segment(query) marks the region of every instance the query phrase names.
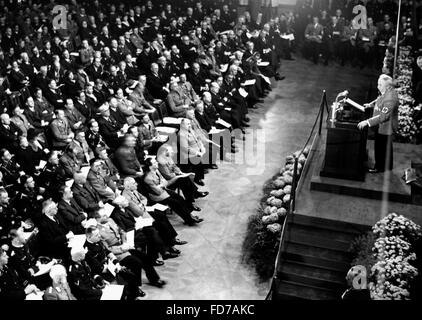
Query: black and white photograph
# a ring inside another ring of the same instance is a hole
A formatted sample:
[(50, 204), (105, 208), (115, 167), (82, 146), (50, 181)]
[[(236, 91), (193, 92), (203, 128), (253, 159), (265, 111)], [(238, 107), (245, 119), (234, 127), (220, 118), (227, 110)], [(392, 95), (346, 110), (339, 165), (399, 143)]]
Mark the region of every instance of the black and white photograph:
[(157, 311), (155, 319), (216, 319), (226, 317), (255, 319), (266, 307), (277, 313), (293, 302), (398, 300), (421, 301), (422, 289), (422, 0), (0, 0), (0, 304), (6, 306), (6, 301), (39, 301), (30, 305), (44, 307), (51, 300), (134, 302)]

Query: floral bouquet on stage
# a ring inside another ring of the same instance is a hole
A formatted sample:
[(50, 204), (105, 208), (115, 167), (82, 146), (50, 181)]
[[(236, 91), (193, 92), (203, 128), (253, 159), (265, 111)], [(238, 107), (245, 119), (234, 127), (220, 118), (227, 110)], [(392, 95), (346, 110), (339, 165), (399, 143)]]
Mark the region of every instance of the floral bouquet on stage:
[(412, 264), (416, 259), (416, 255), (414, 252), (411, 244), (418, 240), (422, 235), (421, 227), (403, 216), (392, 213), (387, 216), (375, 224), (373, 228), (373, 233), (377, 238), (373, 247), (373, 253), (377, 260), (371, 269), (371, 281), (369, 286), (372, 299), (377, 300), (405, 300), (410, 299), (410, 285), (414, 279), (418, 274), (418, 270)]
[(413, 242), (418, 238), (422, 236), (422, 231), (421, 227), (409, 219), (401, 215), (395, 213), (391, 213), (374, 225), (373, 230), (374, 235), (378, 238), (391, 237), (395, 236), (399, 237), (403, 240), (409, 242)]
[(418, 128), (414, 120), (415, 108), (415, 101), (412, 96), (412, 73), (413, 75), (412, 66), (411, 47), (401, 47), (397, 62), (396, 85), (400, 103), (398, 113), (398, 124), (397, 139), (401, 142), (412, 142), (415, 138), (418, 132)]

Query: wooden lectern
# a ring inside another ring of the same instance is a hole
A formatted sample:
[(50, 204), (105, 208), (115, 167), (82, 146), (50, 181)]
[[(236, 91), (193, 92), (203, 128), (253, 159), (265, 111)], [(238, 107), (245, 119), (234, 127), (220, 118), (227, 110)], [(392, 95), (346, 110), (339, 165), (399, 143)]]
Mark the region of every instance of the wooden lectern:
[(368, 129), (367, 127), (363, 130), (357, 129), (357, 124), (365, 118), (365, 113), (348, 109), (343, 107), (341, 112), (337, 112), (336, 116), (329, 119), (327, 125), (326, 149), (323, 167), (320, 176), (341, 179), (361, 181), (365, 181), (365, 164), (367, 157), (366, 145)]

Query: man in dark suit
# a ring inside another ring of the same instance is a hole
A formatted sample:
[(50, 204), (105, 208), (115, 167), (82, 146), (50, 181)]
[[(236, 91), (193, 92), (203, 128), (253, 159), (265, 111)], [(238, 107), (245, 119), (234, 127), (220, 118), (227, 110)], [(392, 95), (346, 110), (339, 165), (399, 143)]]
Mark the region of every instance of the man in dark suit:
[(19, 137), (22, 133), (22, 130), (18, 127), (12, 122), (10, 120), (10, 116), (6, 113), (0, 114), (0, 148), (7, 148), (9, 151), (14, 152), (18, 149), (19, 143)]
[(195, 47), (190, 41), (189, 37), (185, 35), (185, 36), (182, 37), (182, 42), (179, 47), (181, 55), (188, 65), (190, 65), (197, 59), (198, 55), (197, 51)]
[(88, 218), (94, 218), (96, 211), (103, 207), (103, 203), (97, 191), (93, 188), (91, 184), (87, 182), (86, 176), (82, 172), (78, 172), (73, 175), (74, 182), (71, 189), (73, 193), (73, 198), (81, 208), (83, 210), (88, 213)]
[(95, 108), (91, 105), (87, 103), (87, 99), (86, 95), (84, 91), (80, 91), (76, 100), (74, 103), (75, 108), (81, 113), (83, 117), (88, 120), (93, 118), (94, 117), (96, 112)]
[(102, 66), (100, 58), (95, 58), (92, 64), (91, 64), (86, 68), (86, 72), (88, 76), (91, 81), (95, 81), (100, 78), (101, 78), (104, 72), (103, 66)]
[(55, 109), (62, 108), (64, 107), (64, 98), (59, 89), (57, 85), (55, 80), (49, 80), (48, 88), (46, 89), (44, 94), (48, 102), (53, 105)]
[(108, 104), (103, 104), (98, 110), (101, 116), (98, 119), (99, 130), (100, 134), (104, 139), (107, 144), (112, 150), (116, 150), (119, 146), (119, 140), (123, 135), (125, 130), (123, 126), (122, 128), (115, 119), (111, 117), (109, 108), (110, 109)]
[(58, 215), (63, 223), (67, 229), (71, 230), (75, 234), (84, 234), (85, 232), (84, 226), (86, 222), (88, 215), (86, 212), (83, 212), (81, 207), (77, 203), (73, 197), (73, 193), (70, 187), (65, 186), (61, 189), (62, 197), (58, 205)]
[(166, 88), (166, 84), (161, 77), (159, 73), (159, 67), (157, 63), (152, 63), (151, 66), (151, 71), (148, 77), (147, 78), (147, 82), (146, 84), (150, 94), (156, 99), (165, 99), (168, 93), (168, 91), (164, 88)]
[(85, 249), (81, 247), (82, 248), (73, 248), (71, 252), (71, 261), (69, 269), (68, 278), (69, 285), (73, 293), (78, 300), (100, 300), (102, 294), (102, 290), (100, 289), (101, 283), (96, 282), (93, 275), (91, 270), (85, 260)]
[(200, 68), (199, 64), (195, 62), (195, 63), (192, 64), (192, 71), (187, 74), (188, 81), (190, 82), (196, 94), (201, 95), (201, 93), (205, 90), (206, 82), (206, 77), (204, 73)]
[(157, 56), (155, 51), (150, 49), (151, 48), (148, 43), (144, 43), (142, 52), (139, 54), (136, 62), (139, 69), (139, 70), (145, 74), (149, 72), (149, 66), (155, 61), (156, 61)]
[(185, 62), (184, 61), (180, 54), (180, 51), (176, 45), (173, 45), (171, 48), (171, 63), (173, 66), (173, 70), (177, 73), (184, 72), (185, 68), (184, 67)]
[(74, 235), (57, 216), (58, 208), (56, 203), (51, 200), (46, 200), (43, 204), (42, 214), (43, 213), (39, 226), (38, 225), (41, 247), (43, 251), (42, 253), (50, 257), (68, 260), (69, 256), (69, 249), (67, 245), (69, 239), (73, 238)]

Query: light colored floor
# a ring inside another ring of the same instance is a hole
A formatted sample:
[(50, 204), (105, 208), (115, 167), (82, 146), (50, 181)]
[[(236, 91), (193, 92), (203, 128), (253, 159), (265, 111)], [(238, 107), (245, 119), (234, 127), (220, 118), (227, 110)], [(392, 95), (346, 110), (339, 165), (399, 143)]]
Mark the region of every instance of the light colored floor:
[[(205, 178), (206, 186), (203, 190), (209, 190), (211, 195), (196, 202), (202, 209), (200, 215), (206, 220), (196, 227), (187, 227), (182, 224), (180, 218), (171, 216), (171, 220), (179, 234), (179, 238), (190, 242), (186, 245), (177, 247), (182, 250), (182, 255), (176, 259), (166, 260), (165, 265), (157, 268), (160, 276), (169, 282), (163, 290), (143, 284), (143, 290), (148, 293), (145, 299), (184, 299), (191, 300), (214, 299), (234, 299), (257, 300), (264, 299), (269, 290), (269, 283), (260, 283), (257, 279), (254, 269), (242, 263), (242, 244), (246, 231), (248, 218), (254, 213), (262, 194), (262, 185), (283, 166), (285, 157), (299, 148), (304, 144), (318, 112), (322, 91), (326, 88), (329, 101), (332, 101), (338, 92), (349, 89), (351, 96), (361, 97), (367, 88), (371, 72), (355, 69), (321, 65), (315, 66), (308, 61), (299, 60), (295, 61), (283, 61), (282, 72), (287, 78), (283, 81), (274, 84), (273, 90), (258, 109), (250, 111), (251, 129), (265, 129), (256, 135), (254, 145), (259, 144), (258, 155), (251, 150), (244, 151), (244, 161), (238, 156), (235, 163), (224, 162), (218, 170), (212, 170)], [(254, 135), (249, 131), (247, 142)]]

